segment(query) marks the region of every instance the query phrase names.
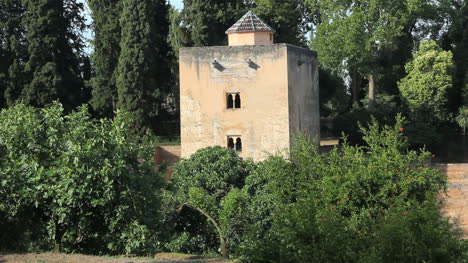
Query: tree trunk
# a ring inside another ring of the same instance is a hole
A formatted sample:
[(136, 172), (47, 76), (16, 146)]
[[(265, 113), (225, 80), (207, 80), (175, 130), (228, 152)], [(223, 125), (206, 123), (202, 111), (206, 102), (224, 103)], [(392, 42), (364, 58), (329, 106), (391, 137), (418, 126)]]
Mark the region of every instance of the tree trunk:
[(352, 70), (352, 78), (351, 82), (352, 90), (352, 100), (353, 104), (357, 102), (358, 102), (359, 96), (359, 87), (358, 74), (356, 70)]
[(375, 74), (373, 73), (372, 72), (369, 76), (369, 92), (368, 96), (369, 98), (368, 109), (371, 110), (374, 108), (375, 102)]
[(60, 253), (61, 251), (61, 243), (63, 235), (63, 230), (61, 226), (58, 222), (58, 220), (55, 220), (55, 228), (54, 245), (54, 253)]
[(226, 259), (228, 258), (228, 252), (225, 239), (222, 234), (222, 233), (221, 229), (216, 221), (205, 211), (199, 208), (194, 206), (192, 203), (188, 202), (186, 202), (180, 206), (179, 210), (182, 209), (183, 206), (190, 206), (194, 208), (210, 220), (210, 221), (214, 226), (215, 227), (219, 237), (220, 241), (220, 246), (223, 258)]

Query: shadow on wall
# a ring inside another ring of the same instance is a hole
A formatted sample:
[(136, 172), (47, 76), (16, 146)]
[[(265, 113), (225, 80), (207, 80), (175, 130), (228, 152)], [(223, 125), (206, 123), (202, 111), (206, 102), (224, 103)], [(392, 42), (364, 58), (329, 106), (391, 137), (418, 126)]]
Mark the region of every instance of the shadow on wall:
[(162, 165), (166, 165), (167, 169), (166, 173), (165, 174), (165, 178), (166, 180), (170, 180), (176, 163), (181, 160), (181, 147), (180, 145), (177, 145), (173, 146), (160, 146), (156, 147), (155, 153), (153, 159), (155, 163), (156, 167), (156, 170), (160, 170), (159, 169)]

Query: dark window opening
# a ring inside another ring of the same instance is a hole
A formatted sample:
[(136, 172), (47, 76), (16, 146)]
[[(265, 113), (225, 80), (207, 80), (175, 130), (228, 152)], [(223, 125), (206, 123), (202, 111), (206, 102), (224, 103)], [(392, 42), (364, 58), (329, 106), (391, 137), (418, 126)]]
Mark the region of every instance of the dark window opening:
[(228, 138), (228, 143), (227, 147), (231, 149), (234, 149), (235, 148), (234, 143), (234, 139), (232, 138)]
[(234, 103), (232, 94), (227, 94), (227, 106), (228, 110), (230, 108), (234, 108)]
[(242, 150), (242, 143), (241, 138), (237, 138), (236, 141), (235, 147), (236, 151), (241, 152)]
[(241, 108), (241, 101), (240, 94), (236, 94), (235, 97), (235, 108)]
[(230, 109), (236, 109), (241, 108), (241, 101), (240, 94), (238, 93), (228, 93), (226, 94), (227, 104), (227, 108)]

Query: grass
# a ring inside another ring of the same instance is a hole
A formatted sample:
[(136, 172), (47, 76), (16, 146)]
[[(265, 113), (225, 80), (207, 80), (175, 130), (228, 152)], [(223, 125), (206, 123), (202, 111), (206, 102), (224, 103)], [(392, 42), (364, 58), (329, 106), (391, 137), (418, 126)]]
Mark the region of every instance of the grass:
[(198, 262), (203, 263), (203, 262), (220, 263), (232, 262), (234, 261), (229, 261), (218, 258), (208, 258), (199, 256), (176, 253), (157, 253), (154, 258), (134, 257), (129, 257), (93, 256), (77, 254), (67, 254), (45, 253), (25, 253), (23, 254), (0, 254), (0, 262), (3, 263), (80, 263), (84, 262), (103, 263), (185, 263), (190, 262), (194, 263)]
[(180, 140), (180, 136), (158, 136), (158, 145), (161, 146), (173, 146), (180, 145), (181, 141)]

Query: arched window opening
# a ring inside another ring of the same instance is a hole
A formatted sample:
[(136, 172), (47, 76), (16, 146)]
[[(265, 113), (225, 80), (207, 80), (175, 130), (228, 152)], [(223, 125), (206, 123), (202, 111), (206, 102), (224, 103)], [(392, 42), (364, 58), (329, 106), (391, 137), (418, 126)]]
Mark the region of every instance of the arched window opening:
[(232, 94), (227, 94), (227, 107), (228, 109), (233, 108), (234, 108), (234, 103)]
[(237, 138), (236, 141), (235, 147), (236, 151), (241, 152), (242, 150), (242, 142), (241, 138)]
[(241, 108), (241, 101), (240, 94), (236, 94), (235, 97), (235, 108)]
[(234, 143), (234, 139), (232, 138), (228, 138), (228, 142), (227, 147), (231, 149), (234, 149), (235, 147)]

